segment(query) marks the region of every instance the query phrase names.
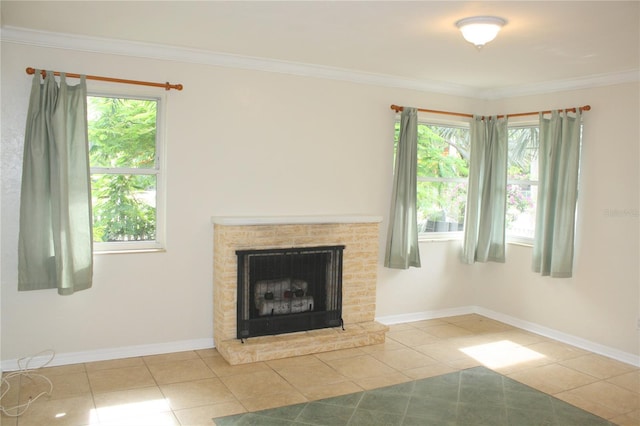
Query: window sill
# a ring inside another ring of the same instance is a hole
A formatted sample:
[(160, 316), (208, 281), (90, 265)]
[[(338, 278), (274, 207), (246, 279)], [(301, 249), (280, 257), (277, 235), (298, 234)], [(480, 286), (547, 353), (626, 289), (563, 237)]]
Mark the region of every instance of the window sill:
[(519, 246), (532, 248), (533, 246), (533, 242), (519, 241), (507, 241), (507, 244), (515, 245)]
[[(454, 235), (427, 235), (423, 234), (419, 235), (418, 240), (419, 243), (435, 243), (440, 242), (461, 241), (463, 237), (462, 233), (457, 233)], [(525, 247), (533, 247), (533, 241), (530, 239), (526, 239), (510, 239), (506, 240), (506, 244), (515, 245)]]
[(148, 248), (146, 249), (122, 249), (118, 250), (114, 249), (110, 250), (94, 250), (93, 253), (95, 255), (101, 255), (124, 254), (131, 254), (154, 253), (163, 253), (167, 250), (163, 248)]
[(420, 234), (418, 237), (418, 242), (421, 243), (445, 242), (454, 241), (461, 241), (464, 234), (455, 232), (450, 235), (443, 233), (431, 235), (429, 234)]

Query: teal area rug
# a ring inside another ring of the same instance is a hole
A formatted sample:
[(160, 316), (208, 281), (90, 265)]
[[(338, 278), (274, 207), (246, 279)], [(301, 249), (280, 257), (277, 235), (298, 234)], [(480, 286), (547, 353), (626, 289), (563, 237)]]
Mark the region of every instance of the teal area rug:
[(303, 425), (347, 426), (356, 425), (368, 426), (383, 425), (395, 426), (399, 425), (416, 426), (436, 425), (459, 426), (526, 426), (530, 425), (579, 426), (613, 425), (609, 421), (483, 367), (476, 367), (449, 374), (409, 382), (388, 387), (284, 407), (212, 419), (217, 426), (258, 425), (262, 426)]

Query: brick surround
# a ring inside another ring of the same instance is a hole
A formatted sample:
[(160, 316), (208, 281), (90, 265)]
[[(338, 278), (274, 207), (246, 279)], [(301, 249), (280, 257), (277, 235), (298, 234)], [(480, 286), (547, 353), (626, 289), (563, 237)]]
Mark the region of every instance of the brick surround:
[[(380, 217), (301, 217), (279, 218), (213, 218), (214, 228), (214, 340), (216, 348), (228, 362), (232, 365), (369, 345), (384, 342), (387, 327), (375, 321), (375, 313)], [(343, 318), (346, 329), (332, 328), (270, 336), (264, 336), (251, 338), (242, 343), (236, 337), (237, 250), (320, 246), (345, 244), (343, 263)]]

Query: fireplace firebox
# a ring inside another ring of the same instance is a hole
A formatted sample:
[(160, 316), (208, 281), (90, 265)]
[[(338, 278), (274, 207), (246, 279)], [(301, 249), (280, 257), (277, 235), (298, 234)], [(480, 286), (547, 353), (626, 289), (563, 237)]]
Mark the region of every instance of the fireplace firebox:
[(237, 314), (237, 338), (242, 340), (251, 337), (279, 334), (342, 326), (342, 264), (344, 245), (337, 246), (301, 247), (236, 251), (238, 263)]

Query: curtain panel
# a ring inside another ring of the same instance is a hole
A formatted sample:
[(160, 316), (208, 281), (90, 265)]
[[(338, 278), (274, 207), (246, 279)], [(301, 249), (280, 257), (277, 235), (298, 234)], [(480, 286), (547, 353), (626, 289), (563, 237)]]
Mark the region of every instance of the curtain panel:
[(539, 182), (539, 191), (537, 201), (536, 222), (533, 252), (533, 271), (545, 276), (567, 278), (572, 276), (574, 249), (575, 223), (578, 188), (579, 163), (581, 140), (581, 112), (577, 107), (575, 117), (568, 116), (566, 111), (552, 111), (550, 118), (545, 118), (540, 113)]
[(469, 264), (488, 261), (505, 262), (505, 225), (506, 203), (507, 163), (508, 135), (507, 126), (507, 118), (488, 117), (474, 116), (471, 125), (471, 148), (469, 174), (469, 181), (465, 219), (462, 261)]
[(407, 269), (411, 267), (420, 267), (420, 259), (418, 241), (417, 212), (416, 200), (417, 196), (417, 109), (404, 107), (401, 116), (398, 143), (395, 158), (393, 188), (391, 202), (390, 217), (384, 267), (398, 269)]
[(19, 291), (57, 288), (59, 294), (66, 295), (91, 287), (93, 269), (91, 196), (89, 170), (86, 101), (86, 82), (83, 76), (77, 86), (67, 86), (64, 73), (60, 77), (60, 85), (56, 83), (53, 72), (48, 71), (41, 85), (40, 80), (40, 70), (36, 70), (33, 79), (26, 125), (22, 176), (18, 252), (18, 287)]

